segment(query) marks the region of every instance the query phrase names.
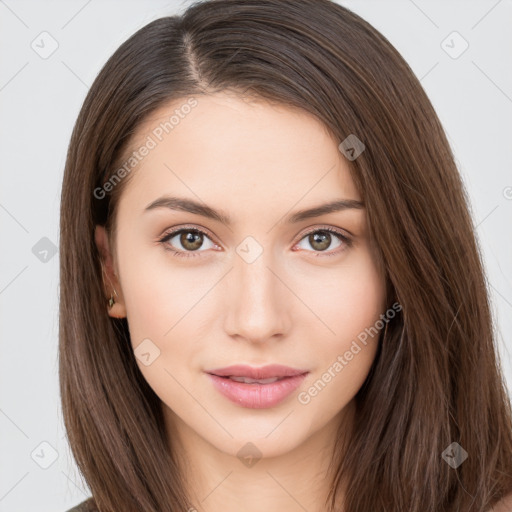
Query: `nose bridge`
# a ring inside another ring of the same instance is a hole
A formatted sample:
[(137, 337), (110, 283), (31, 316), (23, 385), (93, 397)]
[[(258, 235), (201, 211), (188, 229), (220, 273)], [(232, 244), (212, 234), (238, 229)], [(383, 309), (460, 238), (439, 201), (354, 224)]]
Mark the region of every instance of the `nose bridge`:
[[(257, 258), (252, 261), (241, 252), (235, 257), (234, 268), (230, 276), (230, 282), (227, 300), (228, 312), (226, 320), (226, 331), (232, 335), (238, 335), (253, 341), (264, 341), (275, 335), (283, 334), (289, 325), (288, 320), (287, 302), (284, 297), (285, 287), (276, 276), (275, 263), (272, 259), (270, 252), (263, 251)], [(241, 243), (241, 249), (249, 247)]]

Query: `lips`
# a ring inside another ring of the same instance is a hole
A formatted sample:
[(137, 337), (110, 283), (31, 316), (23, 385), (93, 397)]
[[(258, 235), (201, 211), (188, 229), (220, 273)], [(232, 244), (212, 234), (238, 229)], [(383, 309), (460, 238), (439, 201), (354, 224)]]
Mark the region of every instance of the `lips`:
[(231, 401), (242, 407), (257, 409), (274, 407), (284, 400), (301, 385), (308, 372), (307, 370), (302, 370), (280, 365), (270, 365), (260, 368), (256, 368), (244, 365), (237, 365), (224, 368), (211, 370), (206, 372), (215, 388), (223, 395)]
[(260, 367), (253, 367), (246, 365), (235, 365), (223, 368), (208, 370), (207, 373), (221, 377), (242, 378), (250, 379), (259, 381), (269, 379), (281, 379), (287, 377), (293, 377), (307, 373), (309, 371), (276, 364)]

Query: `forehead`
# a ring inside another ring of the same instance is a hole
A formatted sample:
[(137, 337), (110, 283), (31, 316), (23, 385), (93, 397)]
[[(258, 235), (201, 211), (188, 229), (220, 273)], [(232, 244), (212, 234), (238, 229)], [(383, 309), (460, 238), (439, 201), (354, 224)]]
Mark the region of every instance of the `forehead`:
[(338, 148), (338, 143), (319, 120), (307, 112), (286, 106), (224, 93), (208, 95), (182, 98), (172, 101), (156, 110), (138, 127), (130, 149), (136, 150), (144, 145), (150, 147), (134, 167), (133, 175), (121, 199), (148, 202), (164, 193), (186, 194), (224, 207), (229, 204), (234, 208), (247, 206), (262, 199), (266, 202), (284, 200), (290, 207), (303, 197), (310, 202), (337, 197), (359, 199), (359, 194), (351, 178), (348, 165)]

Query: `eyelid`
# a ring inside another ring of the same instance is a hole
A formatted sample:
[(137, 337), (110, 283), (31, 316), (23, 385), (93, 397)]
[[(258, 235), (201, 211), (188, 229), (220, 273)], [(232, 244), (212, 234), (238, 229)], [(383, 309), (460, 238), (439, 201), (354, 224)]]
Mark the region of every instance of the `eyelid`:
[(214, 235), (207, 229), (203, 227), (199, 227), (196, 225), (179, 225), (165, 230), (163, 234), (159, 237), (159, 241), (166, 238), (171, 235), (175, 236), (177, 234), (182, 231), (195, 231), (203, 234), (207, 236), (217, 245), (222, 245), (215, 241)]
[(190, 251), (184, 251), (172, 248), (167, 242), (183, 231), (188, 231), (201, 233), (211, 240), (214, 245), (221, 246), (215, 239), (208, 229), (194, 225), (180, 225), (167, 229), (166, 229), (162, 235), (158, 237), (157, 242), (164, 246), (164, 250), (171, 252), (172, 255), (185, 258), (190, 257), (198, 257), (197, 253), (208, 252), (204, 250)]
[(335, 235), (339, 238), (342, 244), (341, 248), (325, 252), (323, 251), (305, 251), (310, 253), (314, 256), (335, 256), (341, 253), (345, 250), (353, 246), (353, 237), (346, 234), (345, 230), (329, 225), (315, 225), (309, 228), (308, 228), (299, 235), (297, 240), (294, 244), (293, 248), (307, 236), (312, 233), (325, 231)]
[(326, 231), (337, 234), (343, 239), (347, 240), (351, 240), (351, 234), (347, 231), (340, 228), (335, 227), (331, 225), (315, 225), (307, 228), (297, 237), (297, 242), (301, 241), (304, 237), (312, 233), (319, 231)]

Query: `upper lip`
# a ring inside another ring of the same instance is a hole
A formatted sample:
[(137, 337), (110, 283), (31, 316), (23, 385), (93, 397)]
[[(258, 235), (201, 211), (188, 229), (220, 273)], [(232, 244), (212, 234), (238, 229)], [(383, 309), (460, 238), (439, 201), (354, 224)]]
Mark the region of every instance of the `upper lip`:
[(222, 368), (207, 371), (207, 373), (223, 377), (246, 377), (254, 379), (264, 379), (278, 377), (291, 377), (308, 373), (308, 371), (277, 364), (274, 364), (261, 367), (253, 367), (246, 365), (234, 365)]

